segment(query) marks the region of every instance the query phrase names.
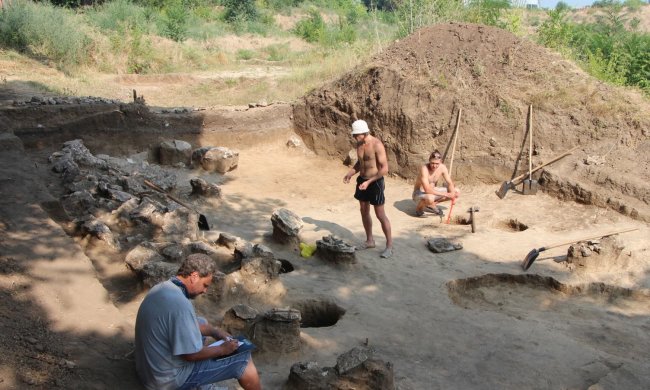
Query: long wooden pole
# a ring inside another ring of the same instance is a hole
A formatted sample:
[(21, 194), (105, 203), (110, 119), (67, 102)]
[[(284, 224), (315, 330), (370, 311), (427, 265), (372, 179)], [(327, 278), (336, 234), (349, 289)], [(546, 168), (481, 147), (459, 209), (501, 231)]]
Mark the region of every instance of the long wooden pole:
[(456, 144), (458, 137), (459, 128), (461, 117), (462, 112), (462, 108), (459, 108), (459, 110), (456, 123), (454, 135), (454, 139), (452, 147), (452, 151), (450, 163), (449, 168), (449, 173), (451, 177), (453, 166), (454, 157)]

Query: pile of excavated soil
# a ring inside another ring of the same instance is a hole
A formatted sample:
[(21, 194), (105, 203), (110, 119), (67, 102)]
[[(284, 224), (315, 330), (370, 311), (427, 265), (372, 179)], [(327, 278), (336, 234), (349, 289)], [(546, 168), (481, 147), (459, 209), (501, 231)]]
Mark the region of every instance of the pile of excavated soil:
[(380, 53), (369, 62), (306, 96), (294, 106), (294, 129), (316, 153), (344, 158), (351, 148), (350, 125), (354, 119), (366, 119), (374, 133), (386, 143), (391, 173), (410, 179), (434, 148), (446, 153), (446, 163), (450, 160), (452, 139), (459, 109), (462, 113), (452, 175), (461, 184), (498, 183), (526, 170), (528, 150), (527, 114), (529, 105), (533, 105), (533, 163), (541, 163), (575, 146), (580, 148), (573, 155), (544, 169), (541, 178), (545, 190), (561, 198), (612, 208), (638, 219), (650, 221), (650, 141), (650, 103), (639, 93), (605, 85), (587, 75), (574, 65), (546, 49), (503, 30), (486, 26), (450, 23), (424, 28)]

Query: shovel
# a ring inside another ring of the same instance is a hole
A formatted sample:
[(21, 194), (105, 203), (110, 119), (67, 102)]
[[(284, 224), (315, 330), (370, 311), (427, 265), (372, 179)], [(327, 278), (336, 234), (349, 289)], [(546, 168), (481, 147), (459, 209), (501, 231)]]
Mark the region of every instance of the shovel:
[(551, 160), (540, 165), (532, 169), (529, 173), (525, 173), (512, 179), (513, 180), (503, 182), (500, 188), (495, 194), (501, 199), (503, 199), (509, 190), (517, 185), (520, 180), (542, 168), (561, 159), (566, 156), (570, 154), (575, 150), (579, 148), (579, 145), (567, 151)]
[(538, 184), (537, 180), (532, 180), (532, 152), (533, 148), (532, 131), (532, 105), (529, 105), (528, 125), (529, 141), (529, 172), (528, 179), (523, 181), (523, 187), (522, 191), (523, 195), (536, 195), (538, 188)]
[(523, 270), (528, 270), (532, 264), (537, 258), (541, 252), (549, 249), (571, 244), (592, 239), (601, 238), (609, 236), (628, 232), (638, 230), (638, 228), (631, 228), (633, 229), (628, 229), (589, 237), (562, 243), (544, 247), (537, 248), (530, 251), (522, 262), (522, 266)]
[(144, 179), (144, 184), (158, 192), (164, 195), (175, 202), (196, 213), (199, 214), (199, 218), (198, 223), (199, 230), (206, 231), (210, 230), (208, 222), (206, 217), (187, 204), (165, 191), (161, 188), (148, 180)]

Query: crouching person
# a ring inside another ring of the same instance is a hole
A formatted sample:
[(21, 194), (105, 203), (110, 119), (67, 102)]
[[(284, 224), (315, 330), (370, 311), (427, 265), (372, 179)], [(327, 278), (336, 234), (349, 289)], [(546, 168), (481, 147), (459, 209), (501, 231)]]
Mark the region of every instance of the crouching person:
[[(193, 305), (190, 300), (206, 292), (211, 283), (215, 269), (214, 261), (205, 254), (192, 254), (187, 257), (181, 265), (177, 275), (169, 280), (158, 284), (149, 291), (138, 310), (135, 329), (135, 348), (136, 370), (139, 378), (146, 388), (152, 390), (182, 390), (210, 388), (210, 384), (221, 381), (236, 378), (244, 389), (249, 390), (261, 389), (259, 375), (249, 352), (237, 354), (230, 357), (222, 357), (232, 353), (237, 349), (238, 341), (230, 339), (230, 334), (209, 324), (205, 319), (197, 317)], [(226, 342), (218, 346), (205, 346), (204, 341), (207, 336)]]

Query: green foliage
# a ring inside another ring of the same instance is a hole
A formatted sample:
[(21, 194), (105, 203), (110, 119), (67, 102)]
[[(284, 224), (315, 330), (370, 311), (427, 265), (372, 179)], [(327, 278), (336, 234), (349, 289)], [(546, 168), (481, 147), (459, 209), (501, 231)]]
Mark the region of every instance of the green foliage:
[(146, 32), (150, 30), (149, 26), (153, 24), (157, 17), (157, 12), (132, 3), (130, 0), (114, 0), (92, 8), (86, 12), (86, 16), (91, 23), (103, 30), (109, 30), (118, 31), (122, 30), (127, 26), (129, 28), (136, 26), (140, 29)]
[(394, 11), (397, 9), (399, 2), (398, 0), (363, 0), (364, 5), (366, 6), (369, 11), (375, 9), (385, 11)]
[(270, 45), (263, 49), (264, 52), (267, 56), (266, 60), (271, 61), (278, 62), (286, 60), (290, 55), (290, 49), (288, 44), (273, 44), (275, 45)]
[(249, 60), (255, 57), (255, 52), (251, 50), (245, 49), (240, 49), (237, 51), (236, 58), (239, 60)]
[(566, 47), (571, 39), (573, 33), (571, 25), (567, 21), (567, 9), (563, 8), (557, 8), (548, 12), (548, 18), (542, 24), (538, 30), (538, 40), (543, 45), (554, 49), (558, 49)]
[(35, 3), (24, 0), (13, 0), (0, 13), (0, 45), (13, 48), (37, 57), (44, 57), (53, 61), (60, 68), (65, 70), (71, 67), (83, 64), (88, 62), (92, 45), (91, 41), (84, 31), (79, 27), (72, 11), (54, 6), (48, 3)]
[(627, 30), (626, 25), (630, 23), (618, 12), (620, 6), (613, 5), (607, 9), (604, 16), (598, 19), (597, 23), (577, 24), (568, 22), (565, 17), (565, 10), (554, 10), (548, 12), (549, 18), (543, 23), (538, 32), (540, 43), (568, 54), (585, 68), (592, 75), (602, 80), (619, 85), (630, 85), (637, 86), (650, 94), (650, 35)]
[(293, 30), (295, 34), (309, 42), (314, 43), (319, 42), (325, 35), (326, 25), (319, 11), (315, 9), (312, 9), (309, 14), (308, 18), (300, 20), (295, 26)]
[(563, 10), (568, 10), (572, 8), (564, 1), (560, 1), (556, 4), (555, 9), (556, 10), (560, 11)]
[(467, 11), (462, 1), (450, 0), (410, 0), (408, 1), (403, 1), (398, 4), (395, 12), (395, 16), (398, 27), (398, 36), (403, 37), (411, 34), (416, 30), (422, 27), (442, 22), (454, 20), (464, 20)]
[(225, 8), (224, 18), (229, 22), (242, 21), (252, 21), (257, 19), (259, 12), (255, 0), (222, 0), (222, 4)]
[(510, 0), (471, 0), (469, 4), (469, 20), (470, 22), (505, 28), (506, 24), (501, 20), (501, 16), (510, 8)]
[(161, 21), (162, 25), (162, 31), (164, 35), (178, 42), (182, 42), (187, 36), (187, 22), (189, 15), (181, 0), (176, 0), (172, 2), (169, 2), (164, 11), (164, 16)]
[(611, 7), (620, 6), (620, 2), (617, 0), (596, 0), (592, 5), (592, 7), (601, 8), (606, 8)]
[(142, 74), (150, 72), (151, 67), (151, 58), (153, 54), (153, 49), (150, 41), (145, 38), (141, 30), (135, 25), (130, 31), (130, 36), (127, 42), (127, 71), (130, 73)]
[(262, 2), (265, 7), (278, 11), (286, 10), (291, 8), (296, 7), (303, 3), (306, 0), (263, 0)]
[(623, 2), (623, 6), (628, 8), (628, 9), (636, 11), (646, 4), (646, 2), (642, 0), (626, 0)]

